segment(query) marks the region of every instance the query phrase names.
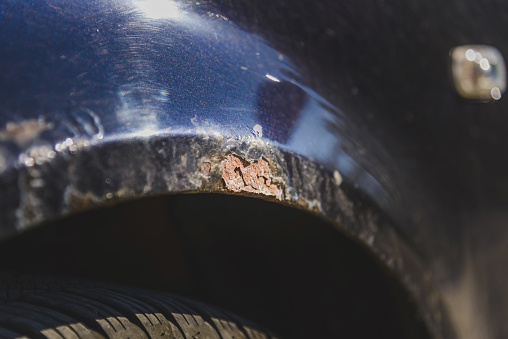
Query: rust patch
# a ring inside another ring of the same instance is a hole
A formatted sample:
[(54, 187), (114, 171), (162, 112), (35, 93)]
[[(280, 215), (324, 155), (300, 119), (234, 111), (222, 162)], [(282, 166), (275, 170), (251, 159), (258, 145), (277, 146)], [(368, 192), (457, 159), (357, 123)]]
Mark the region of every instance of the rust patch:
[(20, 122), (9, 122), (4, 128), (0, 130), (0, 140), (10, 140), (14, 141), (20, 145), (25, 145), (38, 136), (42, 132), (53, 128), (53, 124), (39, 120), (31, 119)]
[(246, 192), (262, 194), (275, 197), (281, 200), (283, 191), (280, 183), (274, 181), (274, 177), (268, 161), (262, 159), (250, 163), (235, 155), (228, 155), (222, 162), (222, 178), (225, 182), (226, 188), (234, 192)]
[(212, 166), (210, 162), (203, 162), (201, 165), (201, 169), (200, 169), (202, 174), (206, 176), (209, 176), (211, 172)]

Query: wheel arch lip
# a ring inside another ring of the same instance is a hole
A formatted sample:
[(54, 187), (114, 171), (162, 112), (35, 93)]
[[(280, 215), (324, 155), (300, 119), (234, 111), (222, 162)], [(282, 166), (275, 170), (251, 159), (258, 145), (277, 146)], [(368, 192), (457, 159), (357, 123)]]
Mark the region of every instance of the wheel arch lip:
[[(303, 65), (295, 66), (291, 58), (270, 46), (270, 42), (254, 34), (240, 29), (225, 17), (198, 12), (198, 7), (175, 1), (169, 16), (158, 15), (140, 1), (118, 2), (99, 1), (95, 4), (83, 4), (77, 1), (49, 1), (41, 0), (28, 4), (9, 0), (2, 4), (2, 18), (5, 30), (0, 36), (3, 56), (0, 65), (5, 74), (0, 80), (0, 177), (4, 188), (11, 192), (20, 191), (10, 178), (24, 172), (37, 172), (38, 168), (72, 160), (80, 152), (132, 141), (191, 136), (223, 140), (225, 151), (237, 143), (265, 145), (307, 158), (334, 172), (336, 179), (366, 195), (394, 219), (406, 221), (393, 175), (385, 164), (392, 162), (388, 153), (352, 119), (354, 112), (342, 111), (310, 87), (306, 78), (311, 71)], [(2, 199), (1, 229), (20, 228), (31, 223), (17, 220), (15, 204), (20, 207), (20, 192), (15, 199)], [(259, 160), (259, 156), (252, 154), (247, 161)], [(44, 183), (36, 180), (34, 188)], [(50, 185), (58, 185), (56, 178)]]
[[(14, 236), (24, 230), (73, 213), (131, 199), (162, 194), (207, 192), (253, 196), (304, 209), (330, 220), (342, 231), (359, 240), (393, 271), (417, 302), (425, 322), (436, 338), (446, 336), (450, 330), (425, 257), (414, 243), (413, 236), (423, 226), (415, 221), (415, 214), (403, 199), (398, 173), (384, 164), (392, 163), (391, 156), (355, 123), (354, 113), (339, 109), (306, 84), (310, 71), (294, 64), (291, 57), (278, 51), (266, 40), (240, 29), (222, 15), (199, 12), (195, 7), (175, 1), (175, 16), (160, 18), (143, 10), (136, 1), (123, 3), (99, 1), (94, 6), (76, 1), (41, 1), (30, 3), (4, 1), (2, 19), (7, 30), (0, 34), (3, 56), (0, 65), (5, 74), (0, 80), (0, 169), (0, 237)], [(228, 185), (228, 181), (236, 179), (227, 165), (235, 161), (241, 164), (242, 181)], [(245, 175), (248, 171), (252, 180), (247, 182)]]

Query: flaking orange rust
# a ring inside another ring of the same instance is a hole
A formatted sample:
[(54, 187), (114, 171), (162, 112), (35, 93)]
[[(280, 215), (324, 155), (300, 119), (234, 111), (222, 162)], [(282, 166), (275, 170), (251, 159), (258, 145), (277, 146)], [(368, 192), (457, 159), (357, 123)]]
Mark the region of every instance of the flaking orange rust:
[(282, 189), (281, 184), (274, 182), (273, 179), (272, 171), (269, 164), (264, 158), (250, 163), (235, 155), (228, 155), (222, 162), (222, 178), (225, 182), (226, 188), (234, 192), (244, 192), (257, 193), (275, 197), (281, 200), (282, 196)]

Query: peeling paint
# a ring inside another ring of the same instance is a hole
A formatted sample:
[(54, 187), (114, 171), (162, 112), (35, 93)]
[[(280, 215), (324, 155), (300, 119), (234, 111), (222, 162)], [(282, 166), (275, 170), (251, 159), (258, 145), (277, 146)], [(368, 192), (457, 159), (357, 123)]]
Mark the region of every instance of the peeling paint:
[(79, 150), (89, 146), (90, 142), (87, 140), (67, 138), (65, 140), (52, 146), (53, 145), (35, 145), (30, 147), (18, 155), (18, 166), (33, 167), (33, 166), (42, 165), (55, 159), (59, 153), (66, 154), (76, 154)]
[(30, 148), (26, 151), (20, 154), (18, 158), (18, 164), (23, 166), (30, 167), (37, 165), (41, 165), (47, 162), (56, 157), (56, 153), (51, 146), (45, 145), (41, 145), (39, 146), (35, 146)]
[(0, 141), (13, 141), (22, 147), (28, 144), (43, 132), (54, 128), (53, 124), (40, 119), (32, 119), (19, 122), (11, 122), (7, 123), (5, 127), (0, 130)]

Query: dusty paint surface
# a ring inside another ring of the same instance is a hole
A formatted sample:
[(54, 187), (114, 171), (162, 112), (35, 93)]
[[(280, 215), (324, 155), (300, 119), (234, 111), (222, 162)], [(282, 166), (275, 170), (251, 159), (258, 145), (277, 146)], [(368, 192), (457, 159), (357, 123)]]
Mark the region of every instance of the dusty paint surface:
[(226, 188), (234, 192), (244, 192), (257, 193), (275, 197), (281, 200), (283, 191), (280, 183), (274, 182), (272, 172), (268, 162), (264, 158), (250, 163), (235, 155), (230, 154), (222, 162), (222, 178), (225, 182)]

